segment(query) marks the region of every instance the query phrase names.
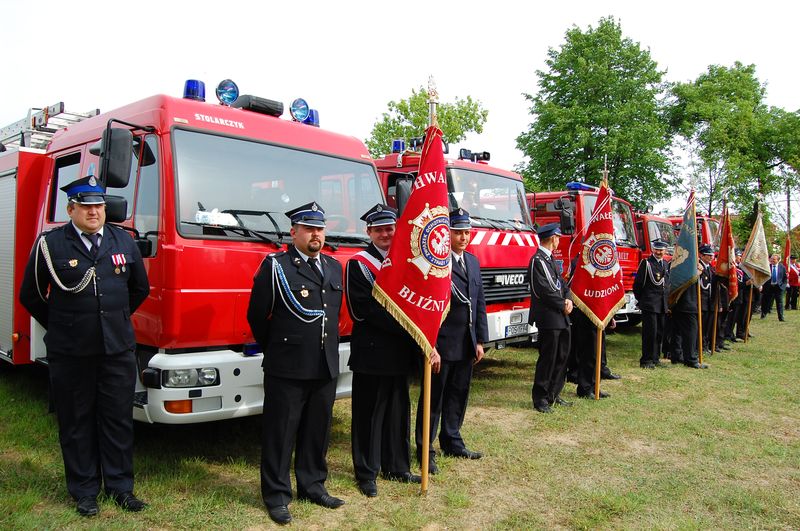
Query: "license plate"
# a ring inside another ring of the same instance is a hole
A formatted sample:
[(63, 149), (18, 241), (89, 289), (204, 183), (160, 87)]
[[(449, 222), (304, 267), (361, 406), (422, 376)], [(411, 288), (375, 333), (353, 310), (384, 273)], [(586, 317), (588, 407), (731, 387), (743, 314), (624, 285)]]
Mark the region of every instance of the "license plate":
[(528, 332), (528, 324), (514, 324), (506, 326), (505, 331), (505, 337), (510, 337), (527, 334)]

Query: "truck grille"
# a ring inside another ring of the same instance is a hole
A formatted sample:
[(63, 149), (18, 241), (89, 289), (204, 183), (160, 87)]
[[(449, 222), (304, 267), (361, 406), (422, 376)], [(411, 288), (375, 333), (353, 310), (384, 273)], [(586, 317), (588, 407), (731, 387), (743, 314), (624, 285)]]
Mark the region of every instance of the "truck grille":
[(530, 289), (527, 268), (504, 268), (488, 269), (481, 268), (481, 274), (486, 302), (490, 303), (521, 300), (530, 296)]

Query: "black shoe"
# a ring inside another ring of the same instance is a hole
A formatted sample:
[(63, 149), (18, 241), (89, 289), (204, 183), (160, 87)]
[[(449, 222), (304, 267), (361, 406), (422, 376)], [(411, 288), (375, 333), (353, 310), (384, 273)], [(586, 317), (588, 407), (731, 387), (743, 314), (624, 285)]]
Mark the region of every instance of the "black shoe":
[(640, 368), (647, 369), (655, 369), (655, 364), (653, 363), (643, 363), (645, 364), (640, 364)]
[[(439, 473), (439, 470), (435, 460), (435, 455), (433, 451), (429, 452), (428, 471), (431, 475), (435, 475)], [(418, 454), (417, 461), (420, 465), (420, 469), (422, 466), (422, 458)]]
[(534, 409), (539, 412), (544, 413), (552, 413), (553, 411), (549, 404), (545, 403), (541, 404), (534, 404)]
[(721, 348), (723, 350), (730, 350), (732, 349), (728, 346), (724, 344), (721, 344), (719, 348)]
[(710, 367), (708, 365), (704, 363), (702, 364), (698, 362), (694, 362), (696, 363), (686, 363), (687, 367), (697, 369), (706, 369)]
[[(592, 399), (596, 398), (594, 393), (590, 393), (588, 394), (578, 394), (579, 398), (588, 399)], [(600, 399), (605, 398), (607, 398), (611, 396), (610, 394), (601, 390), (599, 393), (599, 397)]]
[(96, 515), (99, 513), (99, 509), (96, 498), (95, 496), (86, 496), (79, 499), (77, 503), (76, 509), (79, 515), (85, 517), (91, 517)]
[(621, 379), (621, 376), (610, 371), (609, 372), (603, 373), (601, 375), (601, 380), (605, 379), (608, 380), (617, 380)]
[(413, 474), (410, 472), (404, 472), (402, 473), (387, 473), (383, 474), (384, 479), (391, 481), (395, 481), (405, 483), (414, 483), (418, 484), (421, 483), (421, 476)]
[(465, 448), (464, 449), (458, 450), (454, 452), (447, 452), (443, 451), (443, 454), (447, 456), (475, 460), (482, 458), (482, 452), (472, 451)]
[(739, 342), (739, 339), (735, 337), (729, 337), (725, 339), (730, 342), (735, 343)]
[(113, 501), (122, 509), (129, 512), (138, 512), (147, 507), (146, 503), (139, 499), (131, 492), (125, 492), (123, 493), (119, 493), (112, 496)]
[(286, 505), (279, 505), (271, 508), (267, 508), (268, 514), (271, 520), (280, 525), (284, 525), (288, 524), (292, 521), (292, 517)]
[(780, 317), (779, 320), (780, 322), (784, 322), (786, 320), (782, 317)]
[(367, 497), (376, 497), (378, 494), (376, 480), (366, 480), (364, 481), (360, 481), (358, 484), (359, 491)]
[(566, 374), (566, 381), (569, 383), (573, 383), (577, 384), (578, 378), (577, 379), (577, 374), (570, 372)]
[(765, 314), (762, 313), (760, 317), (760, 319), (765, 319)]
[(344, 500), (334, 497), (326, 493), (320, 496), (316, 497), (298, 496), (298, 500), (307, 501), (320, 506), (330, 509), (335, 509), (340, 507), (345, 504)]
[(562, 397), (557, 397), (554, 402), (554, 404), (567, 407), (572, 406), (572, 402), (567, 401), (561, 398)]

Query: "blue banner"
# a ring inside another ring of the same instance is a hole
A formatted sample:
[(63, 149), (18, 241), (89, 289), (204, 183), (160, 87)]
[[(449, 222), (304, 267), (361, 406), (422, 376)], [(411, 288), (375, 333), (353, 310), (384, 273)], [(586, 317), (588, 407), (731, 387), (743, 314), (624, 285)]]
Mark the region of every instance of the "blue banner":
[(699, 278), (697, 239), (697, 228), (694, 199), (694, 191), (692, 191), (683, 218), (673, 257), (670, 266), (668, 303), (670, 307), (674, 305), (686, 289), (695, 284)]

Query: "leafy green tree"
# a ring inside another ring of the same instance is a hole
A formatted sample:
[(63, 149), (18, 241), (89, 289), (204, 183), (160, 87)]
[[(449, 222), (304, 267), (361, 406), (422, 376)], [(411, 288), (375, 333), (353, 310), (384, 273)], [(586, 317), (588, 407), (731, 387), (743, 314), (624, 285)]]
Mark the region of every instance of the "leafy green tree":
[(610, 187), (619, 195), (628, 199), (638, 207), (646, 209), (654, 203), (668, 198), (669, 149), (671, 137), (663, 95), (668, 87), (662, 80), (663, 75), (647, 50), (642, 50), (639, 44), (623, 37), (620, 24), (612, 18), (601, 18), (596, 29), (590, 26), (585, 32), (575, 26), (566, 32), (565, 42), (560, 49), (548, 49), (547, 71), (537, 71), (539, 91), (534, 95), (524, 95), (532, 103), (531, 112), (535, 119), (528, 129), (517, 138), (517, 146), (527, 157), (527, 162), (517, 166), (532, 190), (557, 190), (574, 180), (595, 185), (601, 180), (604, 160), (607, 156)]
[(785, 191), (787, 186), (797, 186), (797, 169), (800, 162), (800, 115), (765, 105), (766, 87), (757, 79), (755, 65), (743, 65), (738, 61), (731, 67), (712, 65), (693, 82), (675, 84), (672, 90), (674, 103), (671, 108), (670, 121), (682, 140), (681, 144), (689, 155), (688, 169), (691, 179), (684, 180), (683, 188), (694, 186), (706, 210), (712, 214), (719, 213), (725, 199), (735, 211), (747, 212), (758, 198)]
[[(388, 102), (388, 112), (383, 113), (381, 121), (376, 122), (369, 137), (365, 142), (372, 156), (375, 157), (388, 152), (394, 139), (408, 139), (422, 136), (428, 125), (429, 115), (428, 93), (421, 86), (418, 90), (413, 90), (410, 98)], [(454, 144), (463, 141), (469, 132), (481, 133), (489, 112), (483, 108), (480, 102), (468, 96), (464, 100), (457, 97), (453, 103), (439, 103), (437, 107), (437, 119), (445, 142)]]

